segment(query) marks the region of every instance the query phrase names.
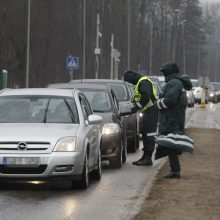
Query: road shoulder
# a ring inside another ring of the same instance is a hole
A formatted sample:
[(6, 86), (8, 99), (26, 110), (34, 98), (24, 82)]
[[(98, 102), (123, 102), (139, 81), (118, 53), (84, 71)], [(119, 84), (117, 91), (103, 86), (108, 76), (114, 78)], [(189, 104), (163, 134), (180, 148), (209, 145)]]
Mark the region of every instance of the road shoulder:
[(195, 143), (194, 155), (187, 154), (183, 154), (180, 159), (182, 170), (182, 179), (164, 179), (160, 177), (170, 170), (167, 162), (157, 174), (150, 192), (145, 200), (140, 213), (136, 215), (133, 219), (137, 220), (156, 219), (170, 220), (171, 219), (198, 219), (203, 220), (210, 219), (215, 220), (219, 219), (220, 213), (220, 177), (219, 173), (220, 165), (220, 149), (219, 145), (220, 141), (220, 129), (214, 129), (191, 128), (187, 130), (188, 134), (194, 139)]

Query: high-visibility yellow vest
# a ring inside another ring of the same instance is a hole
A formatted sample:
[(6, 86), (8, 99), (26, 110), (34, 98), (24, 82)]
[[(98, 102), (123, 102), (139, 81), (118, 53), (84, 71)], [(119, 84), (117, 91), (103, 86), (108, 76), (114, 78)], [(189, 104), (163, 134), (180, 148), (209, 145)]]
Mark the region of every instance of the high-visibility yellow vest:
[[(144, 76), (140, 78), (137, 83), (135, 87), (135, 94), (134, 98), (136, 103), (138, 104), (141, 98), (141, 95), (138, 90), (139, 85), (142, 80), (147, 80), (151, 83), (153, 91), (153, 94), (156, 100), (158, 98), (157, 95), (156, 87), (155, 86), (151, 79), (145, 76)], [(150, 99), (148, 103), (142, 108), (138, 111), (143, 112), (147, 109), (154, 105), (154, 101)]]

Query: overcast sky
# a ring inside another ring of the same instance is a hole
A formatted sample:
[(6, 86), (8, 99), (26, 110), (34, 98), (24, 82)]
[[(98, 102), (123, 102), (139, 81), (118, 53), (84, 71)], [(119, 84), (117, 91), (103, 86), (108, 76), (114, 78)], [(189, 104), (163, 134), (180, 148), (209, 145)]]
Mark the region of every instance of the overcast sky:
[(207, 2), (211, 2), (209, 3), (214, 2), (219, 2), (220, 4), (220, 0), (200, 0), (202, 3)]

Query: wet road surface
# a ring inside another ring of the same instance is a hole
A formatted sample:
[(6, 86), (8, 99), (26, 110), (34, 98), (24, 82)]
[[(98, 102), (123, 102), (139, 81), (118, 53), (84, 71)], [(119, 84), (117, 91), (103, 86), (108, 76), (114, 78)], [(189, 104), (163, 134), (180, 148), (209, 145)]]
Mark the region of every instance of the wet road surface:
[(68, 219), (82, 220), (103, 219), (120, 219), (125, 216), (132, 205), (134, 200), (138, 197), (145, 187), (147, 182), (151, 177), (160, 163), (155, 163), (153, 167), (138, 167), (131, 165), (131, 161), (138, 159), (141, 155), (141, 150), (136, 153), (129, 155), (127, 163), (120, 169), (103, 169), (103, 174), (101, 182), (92, 181), (88, 189), (86, 190), (72, 189), (70, 182), (48, 182), (37, 184), (30, 182), (7, 182), (5, 186), (1, 186), (0, 195), (0, 220), (27, 219), (37, 220), (40, 219), (51, 219), (55, 220)]

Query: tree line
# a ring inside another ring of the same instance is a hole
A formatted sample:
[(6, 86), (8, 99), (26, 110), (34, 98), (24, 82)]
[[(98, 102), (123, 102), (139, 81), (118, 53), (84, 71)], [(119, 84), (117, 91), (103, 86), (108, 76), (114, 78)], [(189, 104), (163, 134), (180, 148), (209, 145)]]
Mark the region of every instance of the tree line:
[[(209, 76), (211, 81), (220, 80), (218, 73), (218, 60), (220, 56), (218, 37), (219, 37), (219, 4), (202, 6), (198, 0), (61, 0), (30, 0), (31, 4), (30, 11), (30, 30), (29, 87), (45, 87), (48, 83), (68, 82), (70, 78), (69, 72), (66, 68), (66, 57), (71, 56), (79, 57), (79, 68), (73, 72), (73, 78), (94, 78), (97, 66), (95, 52), (97, 37), (97, 14), (100, 14), (100, 25), (99, 46), (101, 52), (98, 56), (99, 66), (98, 78), (110, 78), (112, 37), (114, 35), (114, 47), (121, 53), (118, 74), (119, 80), (126, 69), (143, 70), (150, 74), (159, 75), (159, 68), (162, 63), (174, 59), (179, 65), (183, 73), (187, 74), (192, 78), (196, 78), (201, 75)], [(25, 87), (26, 74), (27, 44), (28, 0), (0, 0), (0, 68), (9, 70), (9, 87)]]

